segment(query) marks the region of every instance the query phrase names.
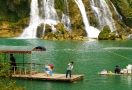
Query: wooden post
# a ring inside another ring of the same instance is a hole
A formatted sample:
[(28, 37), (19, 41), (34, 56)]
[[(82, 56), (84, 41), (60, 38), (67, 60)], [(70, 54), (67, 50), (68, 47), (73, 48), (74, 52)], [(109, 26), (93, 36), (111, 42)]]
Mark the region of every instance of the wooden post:
[[(24, 52), (23, 54), (23, 68), (24, 66)], [(24, 67), (23, 70), (24, 72)]]
[(11, 67), (12, 69), (10, 59), (10, 52), (8, 55), (8, 61), (10, 64), (10, 74), (11, 72)]
[(46, 63), (46, 51), (44, 51), (44, 71), (46, 76), (46, 69), (45, 71)]
[(31, 52), (30, 59), (30, 76), (32, 76), (32, 54)]

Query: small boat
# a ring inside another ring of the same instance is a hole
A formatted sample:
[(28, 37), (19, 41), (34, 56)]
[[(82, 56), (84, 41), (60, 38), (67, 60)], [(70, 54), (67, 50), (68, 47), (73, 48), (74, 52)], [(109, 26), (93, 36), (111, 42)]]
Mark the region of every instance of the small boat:
[(132, 76), (132, 74), (126, 73), (127, 74), (122, 74), (110, 73), (104, 73), (98, 72), (99, 75), (110, 75), (121, 76), (119, 75), (126, 76)]
[(110, 71), (106, 71), (105, 69), (100, 72), (97, 73), (100, 75), (127, 75), (132, 76), (132, 65), (131, 64), (127, 64), (129, 65), (125, 67), (127, 68), (121, 69), (121, 70), (119, 74), (115, 73), (113, 73)]

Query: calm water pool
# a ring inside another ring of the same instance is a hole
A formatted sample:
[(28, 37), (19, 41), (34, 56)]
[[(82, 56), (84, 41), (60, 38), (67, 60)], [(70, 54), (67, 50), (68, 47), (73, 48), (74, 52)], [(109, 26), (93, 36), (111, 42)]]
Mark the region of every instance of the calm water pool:
[[(127, 64), (132, 64), (132, 52), (131, 48), (132, 46), (132, 42), (130, 41), (94, 41), (96, 40), (90, 41), (81, 42), (73, 41), (49, 41), (37, 39), (17, 39), (1, 38), (0, 41), (0, 45), (17, 46), (36, 46), (40, 45), (46, 47), (47, 50), (46, 55), (46, 62), (47, 64), (52, 63), (55, 67), (53, 71), (53, 73), (65, 73), (67, 65), (70, 61), (74, 61), (74, 65), (73, 74), (84, 74), (84, 78), (83, 80), (72, 83), (62, 82), (40, 81), (34, 80), (16, 80), (17, 84), (17, 86), (21, 86), (26, 88), (26, 90), (129, 90), (132, 88), (131, 83), (132, 85), (132, 76), (116, 76), (98, 75), (97, 73), (104, 69), (114, 72), (115, 65), (117, 65), (121, 68), (126, 68)], [(41, 58), (41, 54), (39, 57), (34, 55), (34, 60), (32, 61), (42, 63), (43, 61)], [(112, 47), (121, 48), (119, 49), (112, 49)], [(105, 48), (110, 48), (106, 50)], [(126, 49), (126, 48), (130, 48), (131, 49)]]

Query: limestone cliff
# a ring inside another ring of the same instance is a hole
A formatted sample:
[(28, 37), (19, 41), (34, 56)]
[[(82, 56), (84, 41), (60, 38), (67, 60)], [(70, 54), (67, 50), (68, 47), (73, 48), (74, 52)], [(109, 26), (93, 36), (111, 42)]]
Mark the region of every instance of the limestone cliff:
[[(24, 28), (28, 26), (29, 22), (30, 12), (30, 4), (31, 0), (0, 0), (0, 37), (11, 37), (18, 36), (22, 33)], [(114, 13), (116, 12), (112, 12), (114, 20), (114, 21), (116, 24), (117, 32), (123, 35), (128, 35), (132, 33), (132, 31), (129, 29), (132, 28), (132, 1), (130, 0), (106, 0), (109, 7), (111, 11), (114, 11), (114, 8), (111, 6), (110, 1), (114, 4), (120, 15), (123, 17), (122, 20), (118, 19), (118, 16)], [(86, 33), (80, 11), (74, 0), (68, 0), (69, 17), (70, 17), (72, 33), (75, 35), (80, 36), (86, 36)], [(89, 0), (82, 0), (84, 4), (86, 11), (86, 13), (90, 22), (90, 26), (91, 25), (95, 27), (98, 27), (98, 24), (96, 19), (91, 8)], [(60, 20), (62, 17), (62, 11), (63, 13), (65, 9), (64, 0), (55, 0), (55, 5), (54, 5)], [(39, 6), (40, 7), (41, 7), (40, 0), (38, 0)], [(57, 24), (60, 25), (62, 24)], [(129, 27), (131, 28), (128, 28)]]

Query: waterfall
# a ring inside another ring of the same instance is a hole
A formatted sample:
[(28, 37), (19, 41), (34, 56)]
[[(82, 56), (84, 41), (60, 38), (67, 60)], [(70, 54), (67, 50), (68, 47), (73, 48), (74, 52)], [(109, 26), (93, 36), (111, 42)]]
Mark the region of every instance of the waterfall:
[(94, 12), (99, 24), (100, 28), (101, 31), (105, 25), (108, 25), (110, 27), (111, 31), (117, 30), (116, 29), (115, 24), (113, 18), (112, 19), (112, 14), (106, 2), (104, 1), (106, 0), (90, 0), (91, 6)]
[(71, 33), (72, 33), (71, 28), (71, 24), (69, 16), (68, 3), (68, 1), (66, 0), (64, 0), (65, 9), (63, 14), (62, 15), (62, 20), (61, 21), (64, 25), (67, 30)]
[(30, 22), (28, 27), (24, 29), (24, 31), (20, 37), (22, 37), (35, 38), (36, 36), (36, 30), (38, 25), (40, 21), (38, 14), (39, 13), (38, 6), (38, 1), (36, 0), (32, 0), (31, 3), (31, 7), (30, 18)]
[(120, 19), (122, 20), (122, 16), (120, 15), (115, 7), (111, 1), (110, 1), (115, 11), (119, 18)]
[(82, 0), (75, 0), (75, 1), (79, 8), (82, 15), (83, 23), (84, 21), (85, 28), (87, 35), (87, 37), (92, 38), (97, 38), (99, 33), (99, 30), (89, 25), (89, 22), (87, 17), (86, 14), (85, 8), (83, 3)]
[[(43, 7), (42, 7), (40, 11), (39, 12), (38, 5), (38, 0), (32, 0), (31, 2), (31, 6), (30, 21), (29, 26), (25, 29), (24, 30), (24, 31), (20, 37), (23, 37), (30, 38), (28, 37), (32, 38), (36, 38), (36, 36), (37, 26), (38, 26), (42, 23), (44, 23), (44, 27), (42, 33), (43, 31), (42, 35), (44, 35), (45, 31), (45, 24), (49, 24), (52, 28), (52, 30), (53, 34), (56, 30), (57, 29), (53, 26), (56, 25), (59, 21), (58, 16), (55, 9), (54, 8), (54, 0), (42, 0)], [(41, 14), (41, 15), (38, 14), (42, 13)]]
[[(43, 32), (42, 30), (42, 35), (44, 35), (45, 31), (45, 25), (47, 24), (51, 26), (52, 27), (52, 31), (53, 33), (56, 32), (56, 28), (53, 26), (60, 22), (59, 21), (58, 16), (54, 7), (54, 0), (40, 0), (42, 5), (42, 7), (38, 9), (38, 0), (32, 0), (31, 2), (31, 6), (30, 19), (29, 26), (26, 28), (24, 30), (21, 36), (19, 37), (27, 37), (36, 38), (36, 30), (39, 25), (43, 23), (44, 25)], [(105, 1), (106, 0), (90, 0), (92, 9), (94, 10), (98, 20), (100, 27), (101, 30), (105, 25), (109, 25), (111, 30), (116, 30), (113, 19), (112, 20), (112, 15)], [(97, 38), (100, 31), (98, 29), (91, 26), (90, 26), (86, 13), (84, 5), (82, 1), (83, 0), (75, 0), (75, 1), (79, 8), (81, 13), (85, 28), (87, 35), (87, 37), (92, 38)], [(69, 15), (68, 6), (68, 1), (66, 0), (64, 0), (65, 4), (65, 10), (62, 16), (62, 20), (61, 21), (67, 29), (70, 33), (71, 31), (71, 27)]]
[(53, 21), (51, 20), (55, 21), (59, 21), (57, 13), (54, 7), (54, 0), (42, 0), (43, 4), (43, 8), (42, 6), (43, 9), (42, 13), (44, 17), (43, 18), (44, 20), (48, 20)]
[[(53, 33), (56, 32), (56, 28), (53, 26), (56, 25), (58, 22), (59, 24), (59, 21), (57, 13), (54, 7), (54, 0), (45, 0), (41, 1), (43, 2), (43, 8), (42, 6), (43, 9), (41, 10), (44, 10), (40, 12), (44, 12), (42, 14), (43, 17), (41, 17), (42, 21), (46, 24), (50, 25), (52, 27), (52, 31)], [(45, 30), (43, 32), (46, 30), (42, 29)]]

